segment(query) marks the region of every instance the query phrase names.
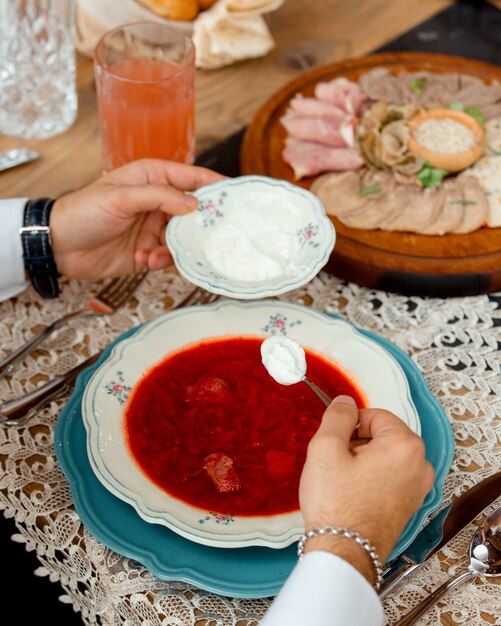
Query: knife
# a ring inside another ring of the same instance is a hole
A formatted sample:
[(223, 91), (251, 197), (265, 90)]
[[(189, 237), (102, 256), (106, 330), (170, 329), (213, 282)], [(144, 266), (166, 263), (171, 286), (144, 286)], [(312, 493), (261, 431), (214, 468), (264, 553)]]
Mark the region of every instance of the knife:
[(55, 378), (46, 384), (19, 398), (0, 404), (0, 423), (9, 426), (18, 426), (22, 425), (31, 419), (35, 414), (46, 406), (51, 400), (55, 399), (71, 389), (79, 374), (95, 362), (102, 355), (102, 351), (87, 359), (64, 374)]
[(35, 150), (27, 148), (14, 148), (0, 153), (0, 172), (37, 159), (41, 156), (39, 152)]
[(382, 600), (404, 579), (419, 568), (481, 513), (487, 507), (501, 495), (501, 471), (488, 477), (465, 492), (443, 510), (421, 530), (414, 540), (402, 554), (395, 561), (385, 576), (385, 581), (380, 588), (379, 595)]

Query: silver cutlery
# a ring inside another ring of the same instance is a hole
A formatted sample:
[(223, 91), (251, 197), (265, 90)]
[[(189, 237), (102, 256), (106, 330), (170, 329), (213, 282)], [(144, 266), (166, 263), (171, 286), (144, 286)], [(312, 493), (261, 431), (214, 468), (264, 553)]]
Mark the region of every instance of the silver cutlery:
[(27, 148), (15, 148), (0, 152), (0, 172), (38, 159), (41, 155), (38, 151)]
[(460, 532), (484, 510), (492, 504), (501, 493), (501, 471), (491, 475), (469, 489), (461, 495), (451, 504), (432, 519), (418, 534), (413, 541), (397, 559), (392, 562), (385, 574), (385, 580), (379, 592), (380, 598), (383, 599), (394, 590), (397, 585), (422, 566), (447, 543)]
[[(100, 351), (64, 374), (55, 378), (44, 385), (18, 398), (0, 404), (0, 423), (9, 426), (22, 426), (53, 400), (61, 396), (72, 388), (79, 374), (98, 360), (103, 351)], [(207, 292), (200, 288), (196, 288), (185, 298), (169, 310), (173, 310), (185, 306), (208, 304), (217, 300), (220, 296)]]
[(59, 318), (30, 339), (23, 345), (10, 354), (0, 362), (0, 379), (13, 371), (15, 365), (32, 351), (48, 336), (67, 321), (76, 316), (94, 314), (99, 315), (110, 314), (127, 302), (148, 273), (144, 271), (137, 274), (113, 279), (105, 285), (97, 295), (91, 298), (87, 304), (74, 310)]
[(331, 398), (311, 380), (307, 377), (305, 375), (302, 379), (315, 393), (322, 401), (327, 406), (329, 406), (333, 399)]
[(480, 527), (476, 529), (471, 539), (469, 549), (469, 556), (470, 560), (467, 571), (460, 574), (445, 583), (435, 590), (405, 616), (393, 625), (396, 626), (411, 626), (447, 592), (470, 580), (480, 577), (495, 577), (501, 575), (501, 507), (499, 507), (488, 516)]

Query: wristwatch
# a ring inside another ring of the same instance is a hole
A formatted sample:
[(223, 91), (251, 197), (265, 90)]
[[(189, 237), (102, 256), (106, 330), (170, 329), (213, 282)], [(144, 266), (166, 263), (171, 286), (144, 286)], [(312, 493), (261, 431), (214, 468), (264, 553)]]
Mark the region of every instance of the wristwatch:
[(58, 274), (52, 251), (50, 235), (49, 219), (51, 210), (55, 200), (48, 198), (31, 199), (25, 204), (23, 225), (19, 230), (22, 243), (24, 267), (31, 282), (36, 291), (44, 298), (54, 298), (59, 295)]

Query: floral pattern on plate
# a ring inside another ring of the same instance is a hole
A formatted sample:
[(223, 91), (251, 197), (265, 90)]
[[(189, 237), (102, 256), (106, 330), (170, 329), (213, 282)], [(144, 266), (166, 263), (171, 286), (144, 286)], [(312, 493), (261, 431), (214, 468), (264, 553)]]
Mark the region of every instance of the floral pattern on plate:
[(116, 380), (114, 379), (107, 383), (105, 387), (106, 392), (116, 398), (119, 404), (121, 405), (125, 404), (128, 399), (131, 386), (127, 385), (123, 376), (123, 372), (119, 370), (116, 375)]
[(217, 219), (224, 217), (224, 214), (218, 206), (222, 206), (225, 198), (227, 194), (224, 191), (220, 193), (218, 200), (213, 200), (210, 198), (200, 200), (198, 212), (202, 217), (202, 227), (205, 228), (215, 224)]

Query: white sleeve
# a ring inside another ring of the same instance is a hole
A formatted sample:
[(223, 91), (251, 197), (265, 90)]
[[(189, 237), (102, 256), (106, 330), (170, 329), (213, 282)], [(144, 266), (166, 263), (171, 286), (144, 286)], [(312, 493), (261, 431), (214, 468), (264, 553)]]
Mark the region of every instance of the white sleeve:
[(24, 208), (27, 198), (16, 198), (14, 199), (0, 199), (0, 301), (5, 300), (24, 290), (27, 285), (25, 277), (21, 239), (19, 233), (19, 229), (22, 225)]
[(330, 553), (322, 551), (311, 551), (297, 564), (259, 625), (262, 626), (381, 626), (383, 622), (383, 608), (377, 593), (364, 577), (349, 563)]

